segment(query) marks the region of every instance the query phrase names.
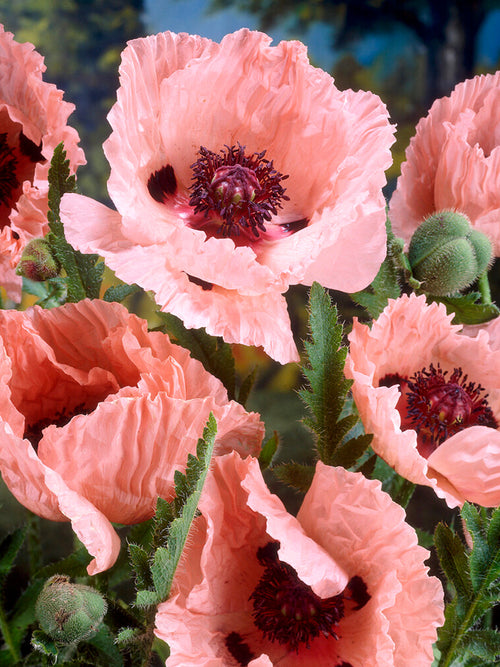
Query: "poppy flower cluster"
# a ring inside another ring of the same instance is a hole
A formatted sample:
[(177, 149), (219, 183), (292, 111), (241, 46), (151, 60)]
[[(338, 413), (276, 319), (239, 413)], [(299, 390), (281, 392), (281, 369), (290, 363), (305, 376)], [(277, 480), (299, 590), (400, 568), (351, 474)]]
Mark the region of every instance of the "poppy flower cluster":
[(16, 275), (15, 269), (24, 248), (31, 239), (44, 236), (48, 231), (47, 215), (48, 207), (48, 172), (54, 148), (62, 141), (69, 159), (70, 171), (73, 175), (79, 165), (85, 164), (84, 153), (78, 146), (79, 138), (77, 132), (66, 123), (75, 106), (63, 100), (63, 93), (52, 84), (42, 81), (45, 68), (42, 57), (30, 43), (19, 44), (0, 24), (0, 286), (4, 287), (9, 297), (20, 302), (22, 279)]

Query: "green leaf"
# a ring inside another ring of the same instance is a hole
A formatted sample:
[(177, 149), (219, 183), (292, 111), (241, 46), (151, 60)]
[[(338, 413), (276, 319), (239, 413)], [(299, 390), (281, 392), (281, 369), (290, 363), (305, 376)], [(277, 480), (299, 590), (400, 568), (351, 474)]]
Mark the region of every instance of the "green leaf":
[(6, 576), (10, 571), (21, 548), (26, 537), (27, 530), (26, 526), (15, 530), (4, 538), (0, 544), (0, 580)]
[(103, 296), (103, 300), (109, 302), (117, 302), (121, 303), (124, 299), (133, 294), (137, 292), (141, 289), (138, 285), (134, 284), (130, 285), (126, 284), (120, 284), (120, 285), (109, 287), (106, 291)]
[(483, 660), (500, 661), (500, 633), (492, 629), (485, 629), (481, 630), (472, 630), (465, 635), (458, 648), (459, 651), (482, 659)]
[(310, 388), (303, 389), (298, 393), (309, 409), (311, 415), (304, 419), (304, 424), (312, 430), (317, 436), (316, 446), (320, 460), (329, 465), (333, 465), (336, 450), (342, 446), (342, 453), (337, 456), (343, 460), (355, 461), (361, 452), (361, 443), (368, 445), (366, 440), (360, 441), (356, 439), (345, 442), (344, 438), (360, 419), (355, 414), (346, 414), (344, 409), (352, 382), (344, 377), (344, 370), (347, 348), (342, 346), (343, 327), (338, 322), (337, 310), (326, 291), (317, 283), (313, 283), (310, 291), (309, 308), (309, 322), (311, 341), (304, 341), (307, 357), (303, 370), (304, 375), (308, 382)]
[(43, 632), (38, 630), (33, 632), (31, 640), (31, 644), (34, 649), (52, 658), (54, 663), (56, 662), (57, 658), (59, 652), (56, 646), (54, 641), (47, 635)]
[(335, 451), (332, 456), (330, 465), (335, 466), (341, 466), (345, 468), (349, 468), (353, 466), (360, 457), (362, 456), (369, 446), (372, 440), (373, 436), (372, 434), (363, 434), (355, 438), (350, 439), (346, 443), (342, 443)]
[(482, 298), (478, 292), (473, 292), (465, 295), (449, 297), (432, 298), (432, 301), (443, 303), (445, 306), (448, 314), (454, 314), (452, 324), (461, 324), (472, 325), (484, 323), (496, 318), (500, 315), (500, 309), (493, 303), (488, 304), (476, 303), (476, 300)]
[(36, 574), (36, 578), (46, 579), (56, 574), (62, 574), (67, 575), (72, 578), (86, 576), (88, 575), (86, 569), (91, 559), (87, 551), (84, 547), (80, 547), (67, 557), (56, 562), (48, 565), (40, 569)]
[(436, 549), (441, 565), (448, 579), (453, 585), (459, 597), (462, 597), (468, 600), (472, 598), (474, 592), (470, 575), (468, 558), (465, 550), (465, 546), (459, 536), (443, 523), (439, 523), (436, 528), (434, 536)]
[(70, 174), (69, 164), (63, 144), (61, 142), (54, 150), (48, 175), (49, 187), (48, 200), (49, 206), (48, 217), (50, 233), (46, 237), (54, 254), (66, 273), (67, 295), (67, 300), (71, 302), (78, 302), (87, 297), (92, 298), (98, 298), (104, 267), (103, 263), (98, 261), (98, 255), (86, 255), (74, 250), (65, 237), (63, 224), (60, 217), (60, 202), (63, 195), (75, 191), (75, 177)]
[(157, 315), (164, 321), (164, 327), (169, 335), (174, 338), (177, 343), (189, 350), (194, 358), (200, 361), (208, 372), (220, 379), (226, 388), (230, 400), (235, 399), (235, 363), (230, 344), (224, 342), (222, 338), (215, 338), (206, 333), (204, 329), (187, 329), (180, 319), (171, 314), (159, 311)]
[(137, 586), (141, 588), (148, 588), (152, 583), (150, 572), (149, 556), (146, 550), (140, 545), (129, 543), (128, 546), (130, 561), (135, 574)]
[(395, 259), (395, 252), (400, 253), (401, 251), (400, 245), (395, 244), (395, 237), (391, 229), (389, 219), (386, 220), (387, 240), (387, 255), (370, 287), (362, 291), (350, 295), (355, 302), (364, 307), (373, 319), (377, 319), (387, 305), (389, 298), (396, 299), (401, 295), (401, 288), (399, 282), (399, 273)]
[(279, 444), (279, 436), (276, 430), (270, 438), (269, 438), (263, 446), (259, 455), (259, 462), (261, 470), (266, 469), (271, 463), (277, 451)]
[[(164, 503), (160, 506), (157, 518), (157, 534), (163, 537), (163, 543), (156, 549), (151, 567), (151, 573), (157, 601), (165, 600), (169, 595), (174, 575), (187, 539), (191, 525), (196, 514), (198, 504), (206, 477), (214, 447), (217, 430), (217, 423), (212, 413), (197, 446), (197, 456), (189, 455), (185, 476), (177, 470), (174, 477), (176, 497), (171, 504), (171, 511), (167, 511)], [(144, 594), (141, 599), (145, 599)]]
[(136, 606), (146, 608), (144, 607), (156, 606), (161, 600), (160, 596), (156, 591), (146, 590), (138, 590), (137, 593), (135, 603)]
[(313, 479), (315, 470), (314, 466), (306, 465), (292, 462), (278, 465), (272, 468), (272, 471), (281, 482), (301, 492), (306, 493), (310, 487)]

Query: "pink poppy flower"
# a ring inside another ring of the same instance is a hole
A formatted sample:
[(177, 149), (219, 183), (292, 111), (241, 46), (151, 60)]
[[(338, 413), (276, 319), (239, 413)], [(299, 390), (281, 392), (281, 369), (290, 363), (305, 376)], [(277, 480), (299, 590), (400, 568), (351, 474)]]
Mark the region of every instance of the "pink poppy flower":
[(376, 95), (368, 92), (339, 91), (328, 74), (309, 65), (304, 44), (290, 40), (271, 47), (268, 35), (243, 29), (225, 37), (220, 44), (201, 37), (167, 32), (130, 42), (121, 57), (119, 98), (108, 116), (113, 132), (103, 147), (111, 167), (108, 191), (118, 211), (112, 211), (86, 197), (71, 195), (63, 197), (62, 213), (69, 241), (81, 251), (100, 254), (120, 279), (154, 291), (160, 307), (180, 317), (187, 327), (201, 327), (231, 343), (262, 346), (271, 357), (283, 363), (299, 359), (283, 294), (290, 284), (311, 284), (315, 280), (326, 286), (345, 291), (360, 290), (372, 281), (385, 255), (384, 171), (390, 164), (394, 129), (388, 122), (387, 110)]
[(37, 515), (57, 521), (70, 520), (76, 533), (95, 559), (88, 567), (91, 574), (110, 568), (118, 555), (119, 540), (110, 522), (128, 524), (142, 521), (152, 516), (158, 495), (167, 499), (172, 494), (174, 471), (185, 468), (189, 451), (193, 453), (211, 411), (218, 422), (217, 451), (224, 453), (236, 449), (245, 454), (258, 455), (264, 430), (257, 414), (246, 412), (241, 405), (228, 400), (225, 388), (182, 348), (171, 343), (167, 336), (158, 332), (148, 333), (146, 322), (129, 313), (119, 304), (85, 300), (48, 311), (34, 307), (24, 312), (0, 310), (0, 468), (4, 481), (18, 500)]
[(458, 84), (450, 95), (435, 101), (426, 117), (420, 120), (406, 153), (406, 161), (402, 166), (396, 189), (390, 201), (389, 215), (394, 232), (408, 242), (416, 229), (425, 217), (437, 211), (446, 209), (457, 210), (468, 216), (474, 228), (486, 234), (492, 242), (496, 256), (500, 256), (500, 144), (499, 140), (500, 118), (500, 72), (475, 77)]
[(70, 164), (71, 173), (75, 173), (77, 166), (85, 163), (83, 151), (78, 146), (79, 138), (77, 132), (67, 125), (67, 119), (74, 109), (74, 105), (62, 100), (63, 93), (52, 84), (42, 81), (42, 74), (46, 70), (42, 56), (35, 51), (33, 44), (16, 42), (0, 23), (0, 256), (0, 286), (4, 287), (9, 297), (20, 301), (22, 280), (14, 271), (25, 246), (31, 239), (44, 236), (48, 230), (47, 216), (48, 172), (54, 149), (60, 142), (64, 142)]
[(500, 502), (500, 363), (498, 347), (485, 331), (472, 338), (461, 333), (462, 325), (453, 325), (442, 304), (427, 305), (425, 297), (412, 295), (392, 300), (371, 328), (356, 321), (349, 336), (350, 347), (346, 365), (346, 376), (354, 380), (352, 392), (366, 430), (374, 434), (372, 448), (402, 476), (415, 483), (429, 486), (452, 507), (463, 504), (465, 500), (487, 506), (497, 506)]
[(314, 479), (296, 518), (287, 513), (281, 501), (267, 490), (256, 459), (243, 460), (234, 452), (216, 459), (199, 503), (202, 512), (175, 577), (172, 596), (158, 607), (155, 633), (170, 645), (171, 652), (166, 667), (214, 667), (234, 665), (295, 667), (306, 665), (317, 667), (421, 667), (432, 664), (432, 644), (436, 638), (436, 628), (443, 623), (443, 592), (438, 579), (429, 576), (423, 562), (429, 552), (418, 546), (414, 530), (406, 524), (404, 511), (383, 492), (378, 481), (369, 481), (360, 474), (318, 463)]

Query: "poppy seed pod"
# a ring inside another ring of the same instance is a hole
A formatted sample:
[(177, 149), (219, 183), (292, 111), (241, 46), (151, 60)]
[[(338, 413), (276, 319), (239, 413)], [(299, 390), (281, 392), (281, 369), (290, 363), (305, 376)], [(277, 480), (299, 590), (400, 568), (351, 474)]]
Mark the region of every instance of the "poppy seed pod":
[(107, 603), (98, 591), (88, 586), (71, 583), (68, 576), (60, 575), (53, 575), (45, 584), (36, 602), (36, 615), (42, 629), (54, 640), (65, 645), (76, 644), (95, 635), (107, 610)]
[(38, 238), (29, 242), (24, 249), (19, 263), (16, 269), (17, 275), (23, 276), (31, 280), (38, 282), (44, 281), (57, 276), (60, 270), (60, 264), (51, 251), (49, 243), (44, 238)]
[(439, 296), (449, 295), (464, 290), (477, 280), (487, 270), (492, 258), (492, 246), (487, 236), (472, 228), (467, 217), (461, 213), (445, 210), (433, 214), (425, 219), (415, 232), (410, 243), (408, 256), (414, 277), (422, 283), (423, 289), (431, 294)]

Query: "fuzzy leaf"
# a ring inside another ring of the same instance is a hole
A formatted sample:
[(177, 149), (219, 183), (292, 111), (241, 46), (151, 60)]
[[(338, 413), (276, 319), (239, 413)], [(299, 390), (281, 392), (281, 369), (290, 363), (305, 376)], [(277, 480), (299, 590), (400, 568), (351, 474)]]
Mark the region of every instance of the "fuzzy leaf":
[[(302, 370), (310, 388), (300, 390), (299, 395), (310, 410), (310, 416), (303, 421), (317, 436), (316, 446), (320, 460), (329, 465), (335, 460), (335, 451), (344, 443), (348, 449), (348, 443), (343, 442), (344, 438), (357, 422), (359, 417), (345, 413), (344, 408), (352, 381), (345, 378), (344, 371), (347, 348), (342, 347), (343, 326), (338, 323), (337, 310), (326, 291), (317, 283), (313, 283), (310, 291), (309, 308), (309, 323), (311, 340), (304, 343), (308, 360)], [(359, 451), (359, 440), (353, 447)], [(347, 458), (345, 448), (342, 458)]]
[(190, 351), (192, 356), (201, 362), (207, 371), (219, 379), (225, 386), (230, 400), (235, 399), (235, 364), (231, 346), (220, 338), (216, 338), (206, 333), (204, 329), (187, 329), (180, 319), (169, 313), (158, 312), (159, 317), (163, 320), (167, 332), (177, 343)]
[(310, 487), (314, 476), (315, 468), (312, 466), (292, 462), (290, 463), (283, 463), (272, 468), (272, 471), (281, 482), (301, 492), (306, 493)]
[(485, 629), (481, 630), (471, 630), (463, 639), (459, 646), (459, 651), (482, 659), (491, 661), (500, 660), (500, 633), (492, 629)]
[(255, 367), (250, 374), (243, 380), (239, 389), (238, 396), (238, 402), (245, 407), (255, 382), (257, 375), (257, 371)]
[(454, 314), (452, 324), (461, 324), (472, 325), (484, 323), (496, 318), (500, 315), (500, 310), (494, 303), (486, 304), (475, 302), (482, 297), (477, 291), (463, 295), (437, 298), (432, 298), (433, 301), (439, 302), (444, 304), (448, 314)]
[(124, 645), (134, 641), (137, 635), (138, 630), (130, 627), (126, 627), (119, 630), (116, 637), (116, 643)]
[(470, 575), (468, 558), (465, 550), (465, 546), (459, 536), (443, 523), (439, 523), (436, 528), (435, 533), (435, 544), (437, 553), (442, 567), (445, 572), (448, 579), (453, 585), (459, 596), (468, 599), (472, 598), (473, 594), (473, 588)]
[(103, 622), (96, 635), (86, 641), (99, 650), (99, 651), (106, 660), (102, 662), (108, 667), (123, 667), (124, 662), (121, 654), (117, 647), (112, 634), (107, 626)]
[(399, 475), (381, 458), (377, 457), (371, 477), (382, 482), (382, 489), (391, 496), (392, 500), (406, 509), (415, 489), (415, 485)]
[(148, 588), (152, 583), (150, 573), (149, 557), (147, 551), (140, 545), (129, 543), (128, 548), (130, 560), (136, 579), (137, 586), (141, 588)]
[(341, 466), (345, 468), (349, 468), (353, 466), (360, 457), (362, 456), (369, 446), (372, 440), (373, 436), (372, 434), (363, 434), (355, 438), (353, 438), (342, 444), (336, 449), (332, 456), (330, 465), (335, 466)]
[(217, 426), (215, 417), (211, 413), (202, 438), (198, 441), (196, 457), (189, 455), (185, 476), (177, 470), (174, 478), (176, 497), (172, 502), (173, 512), (175, 517), (168, 526), (158, 526), (159, 532), (166, 535), (165, 543), (156, 550), (151, 567), (151, 572), (158, 600), (165, 600), (169, 594), (175, 572), (187, 539), (192, 522), (196, 514), (199, 501), (208, 470), (216, 438)]
[(120, 284), (120, 285), (109, 287), (106, 291), (102, 297), (104, 301), (111, 302), (117, 302), (121, 303), (124, 299), (133, 294), (137, 292), (141, 289), (138, 285), (134, 284), (130, 285), (126, 284)]
[(136, 596), (135, 605), (139, 607), (144, 608), (152, 606), (156, 606), (162, 600), (156, 591), (146, 590), (138, 590)]

